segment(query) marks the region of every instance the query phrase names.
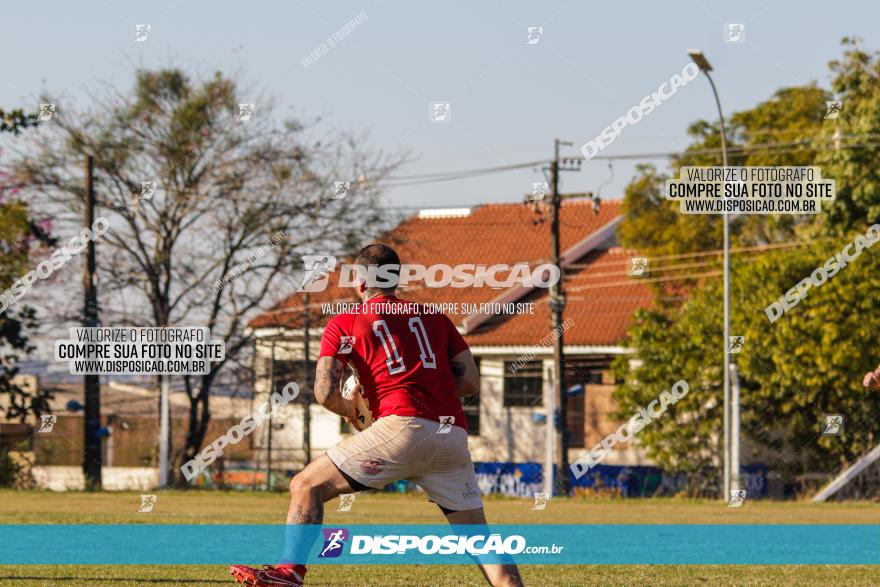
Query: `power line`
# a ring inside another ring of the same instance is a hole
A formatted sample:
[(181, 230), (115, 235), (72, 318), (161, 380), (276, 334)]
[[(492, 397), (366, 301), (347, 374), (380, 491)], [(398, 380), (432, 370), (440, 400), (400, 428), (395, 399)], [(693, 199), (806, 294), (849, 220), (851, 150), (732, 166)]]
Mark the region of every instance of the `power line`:
[[(789, 150), (798, 147), (808, 147), (803, 150), (816, 151), (829, 151), (874, 148), (880, 146), (880, 142), (874, 141), (846, 144), (837, 144), (844, 139), (858, 139), (880, 137), (880, 133), (859, 133), (833, 137), (819, 136), (788, 142), (764, 143), (750, 145), (730, 146), (727, 152), (739, 154), (757, 151), (767, 151), (776, 152)], [(467, 179), (531, 167), (536, 167), (550, 164), (551, 160), (541, 160), (508, 165), (452, 171), (388, 177), (389, 187), (404, 187)], [(720, 147), (690, 150), (643, 153), (634, 153), (615, 155), (595, 155), (591, 160), (613, 161), (622, 160), (683, 158), (704, 155), (718, 155), (721, 151)], [(813, 146), (816, 142), (829, 144), (825, 146)], [(586, 160), (581, 156), (570, 157), (575, 160)]]
[(486, 172), (503, 171), (513, 169), (543, 165), (549, 163), (548, 159), (539, 161), (529, 162), (509, 165), (475, 169), (469, 170), (463, 170), (451, 172), (440, 172), (390, 177), (391, 180), (406, 180), (427, 179), (450, 174), (467, 174), (475, 172)]
[[(820, 240), (832, 240), (829, 238), (824, 239), (814, 239), (809, 242), (787, 242), (731, 248), (730, 253), (737, 254), (751, 252), (755, 251), (759, 252), (783, 248), (792, 248), (811, 245)], [(695, 257), (716, 256), (723, 254), (723, 249), (711, 249), (701, 251), (664, 255), (651, 256), (650, 261), (663, 260), (672, 260), (687, 259)], [(629, 263), (628, 259), (620, 259), (622, 260), (604, 261), (602, 263), (574, 264), (567, 265), (566, 268), (595, 268), (595, 267), (616, 265)]]

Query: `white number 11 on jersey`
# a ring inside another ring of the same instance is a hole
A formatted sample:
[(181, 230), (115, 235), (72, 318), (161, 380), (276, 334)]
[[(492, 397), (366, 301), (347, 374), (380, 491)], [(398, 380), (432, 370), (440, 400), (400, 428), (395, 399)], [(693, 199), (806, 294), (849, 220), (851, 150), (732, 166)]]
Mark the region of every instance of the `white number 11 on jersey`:
[[(386, 356), (386, 364), (389, 370), (389, 374), (397, 374), (406, 370), (403, 360), (395, 344), (385, 320), (376, 320), (372, 325), (374, 334), (381, 340)], [(409, 329), (415, 336), (420, 352), (420, 358), (423, 368), (436, 369), (436, 356), (432, 349), (423, 323), (420, 317), (411, 317), (408, 322)]]

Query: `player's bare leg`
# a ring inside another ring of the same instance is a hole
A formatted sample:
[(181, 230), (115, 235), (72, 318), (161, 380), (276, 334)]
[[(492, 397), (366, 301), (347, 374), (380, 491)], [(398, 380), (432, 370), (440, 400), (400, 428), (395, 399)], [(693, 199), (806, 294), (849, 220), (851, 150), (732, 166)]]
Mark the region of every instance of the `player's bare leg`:
[(290, 485), (291, 498), (287, 518), (287, 524), (323, 524), (324, 510), (323, 504), (337, 497), (341, 494), (354, 492), (348, 482), (325, 453), (308, 465), (303, 471), (292, 478)]
[(232, 575), (241, 583), (258, 587), (269, 586), (301, 586), (306, 571), (305, 562), (308, 551), (318, 538), (324, 515), (324, 503), (335, 498), (341, 494), (353, 492), (348, 482), (325, 454), (309, 464), (302, 472), (293, 477), (290, 484), (290, 502), (287, 519), (288, 529), (288, 542), (285, 555), (287, 559), (278, 565), (257, 569), (243, 565), (234, 565), (231, 569)]
[[(477, 563), (489, 583), (494, 587), (523, 587), (523, 583), (516, 565), (512, 564), (507, 565), (501, 564), (483, 564)], [(446, 517), (449, 523), (453, 525), (466, 524), (478, 524), (483, 525), (487, 524), (483, 508), (469, 510), (457, 511), (446, 513)]]

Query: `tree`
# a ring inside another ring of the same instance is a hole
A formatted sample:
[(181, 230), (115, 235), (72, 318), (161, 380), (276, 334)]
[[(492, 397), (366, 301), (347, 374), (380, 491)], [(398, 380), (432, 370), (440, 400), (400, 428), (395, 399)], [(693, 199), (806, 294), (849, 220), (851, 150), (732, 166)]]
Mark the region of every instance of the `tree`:
[[(752, 108), (731, 114), (727, 126), (729, 166), (820, 166), (823, 176), (837, 180), (837, 199), (825, 204), (817, 222), (812, 216), (771, 215), (742, 215), (731, 221), (732, 242), (742, 246), (780, 242), (794, 238), (808, 239), (823, 235), (840, 235), (871, 224), (880, 219), (880, 171), (877, 166), (880, 148), (875, 139), (880, 125), (880, 52), (867, 53), (858, 38), (843, 38), (843, 59), (830, 61), (829, 68), (832, 74), (831, 91), (817, 87), (815, 83), (777, 90), (770, 99)], [(720, 216), (689, 216), (678, 214), (678, 203), (662, 202), (677, 212), (671, 217), (654, 205), (637, 220), (627, 218), (621, 227), (625, 245), (653, 255), (661, 255), (676, 250), (701, 250), (706, 235), (717, 233), (716, 243), (721, 240)], [(720, 123), (700, 120), (690, 125), (687, 132), (694, 140), (681, 155), (672, 157), (670, 161), (674, 177), (682, 166), (720, 165)], [(627, 226), (631, 222), (662, 225), (665, 233), (674, 232), (677, 237), (675, 243)], [(637, 191), (647, 179), (658, 179), (664, 176), (647, 174), (642, 169), (629, 185)], [(842, 108), (837, 118), (826, 118), (826, 103), (833, 100), (841, 101)], [(631, 209), (638, 209), (638, 195), (624, 197), (632, 202)], [(663, 183), (657, 183), (661, 200)]]
[[(295, 285), (303, 266), (296, 255), (314, 250), (333, 255), (377, 229), (383, 220), (376, 207), (384, 178), (403, 158), (364, 147), (365, 139), (331, 135), (308, 141), (310, 127), (294, 120), (275, 120), (272, 99), (261, 97), (250, 116), (242, 118), (240, 83), (219, 74), (198, 80), (174, 69), (157, 71), (137, 70), (133, 90), (95, 97), (90, 112), (78, 112), (70, 106), (55, 114), (53, 125), (18, 153), (16, 169), (21, 187), (60, 217), (77, 224), (82, 209), (81, 170), (84, 153), (94, 154), (98, 213), (109, 217), (111, 228), (98, 244), (101, 305), (106, 324), (144, 326), (207, 326), (226, 346), (226, 360), (213, 363), (209, 374), (183, 377), (190, 404), (186, 444), (174, 458), (178, 464), (194, 457), (200, 449), (210, 420), (210, 390), (225, 365), (245, 360), (253, 338), (245, 331), (249, 318), (275, 301), (280, 293)], [(345, 199), (331, 200), (335, 180), (351, 182)], [(156, 182), (155, 194), (144, 193), (143, 182)]]
[[(723, 236), (722, 217), (718, 215), (684, 215), (679, 210), (679, 203), (665, 200), (665, 182), (670, 176), (658, 172), (654, 166), (641, 165), (625, 190), (624, 201), (625, 218), (618, 231), (622, 244), (637, 250), (649, 258), (671, 258), (669, 262), (651, 265), (673, 265), (664, 269), (663, 276), (677, 279), (654, 284), (654, 289), (668, 300), (680, 298), (668, 294), (685, 294), (699, 283), (693, 261), (701, 261), (705, 267), (706, 259), (678, 259), (688, 253), (721, 249)], [(822, 134), (830, 132), (823, 119), (828, 92), (811, 85), (780, 89), (768, 100), (748, 110), (734, 113), (727, 122), (729, 166), (814, 165), (818, 153), (828, 146)], [(797, 226), (812, 222), (809, 216), (740, 215), (731, 219), (731, 246), (747, 246), (783, 242), (795, 238)], [(720, 123), (700, 120), (690, 125), (687, 133), (695, 140), (682, 154), (671, 158), (672, 177), (678, 177), (682, 166), (720, 166)]]
[(665, 300), (676, 299), (678, 294), (687, 293), (698, 281), (690, 276), (694, 274), (692, 264), (675, 261), (676, 256), (694, 251), (705, 251), (720, 247), (722, 226), (712, 215), (684, 215), (679, 212), (677, 204), (664, 199), (666, 175), (657, 172), (655, 166), (642, 164), (636, 167), (637, 174), (626, 187), (623, 205), (624, 220), (619, 226), (617, 234), (623, 244), (648, 257), (651, 268), (658, 268), (658, 259), (664, 260), (663, 276), (667, 278), (676, 277), (676, 281), (650, 282), (656, 294)]
[[(823, 174), (836, 179), (837, 198), (821, 216), (820, 234), (838, 235), (859, 227), (870, 225), (880, 220), (880, 170), (877, 163), (880, 158), (880, 147), (876, 140), (880, 122), (880, 52), (868, 53), (862, 49), (860, 40), (856, 38), (844, 38), (842, 43), (845, 49), (842, 60), (833, 60), (829, 66), (834, 75), (832, 85), (836, 99), (843, 104), (838, 118), (829, 121), (834, 130), (827, 133), (832, 147), (822, 153), (816, 164), (822, 165)], [(833, 132), (840, 137), (835, 141)]]
[[(763, 309), (811, 273), (852, 238), (854, 232), (880, 220), (880, 180), (873, 137), (880, 122), (880, 55), (863, 52), (857, 40), (844, 39), (844, 59), (831, 63), (833, 94), (812, 84), (779, 90), (768, 100), (729, 117), (728, 137), (729, 165), (820, 165), (823, 177), (837, 180), (837, 199), (816, 216), (777, 216), (741, 215), (730, 223), (734, 247), (786, 242), (800, 243), (801, 249), (731, 260), (731, 335), (745, 335), (745, 349), (735, 358), (742, 379), (741, 412), (743, 431), (748, 438), (783, 455), (771, 465), (790, 476), (805, 471), (834, 471), (863, 453), (876, 441), (870, 424), (878, 418), (878, 396), (866, 395), (860, 383), (862, 373), (876, 366), (876, 352), (861, 342), (876, 333), (876, 250), (866, 252), (772, 325)], [(675, 261), (685, 268), (662, 272), (675, 283), (656, 287), (660, 294), (677, 288), (687, 294), (671, 299), (658, 295), (654, 309), (638, 312), (627, 337), (635, 355), (619, 359), (613, 368), (625, 382), (616, 392), (621, 416), (627, 418), (680, 378), (689, 381), (691, 392), (664, 416), (639, 433), (639, 440), (663, 467), (692, 473), (718, 467), (723, 397), (721, 283), (693, 269), (697, 265), (718, 268), (718, 260), (706, 262), (695, 256), (690, 261)], [(622, 243), (654, 258), (721, 249), (721, 216), (681, 215), (676, 204), (663, 200), (665, 175), (644, 166), (627, 188), (624, 204), (627, 215), (619, 230)], [(675, 175), (683, 165), (720, 165), (720, 124), (698, 120), (688, 130), (695, 143), (670, 162)], [(844, 438), (818, 436), (820, 421), (824, 413), (843, 413), (851, 433)], [(838, 119), (826, 118), (826, 102), (835, 97), (845, 104)]]
[[(33, 308), (23, 305), (5, 309), (0, 315), (0, 394), (7, 397), (6, 417), (25, 422), (29, 415), (39, 416), (50, 411), (49, 402), (52, 394), (44, 390), (32, 392), (12, 382), (18, 372), (17, 363), (35, 349), (30, 343), (26, 333), (36, 326), (36, 313)], [(31, 256), (45, 245), (55, 244), (48, 232), (48, 224), (38, 222), (30, 218), (27, 206), (16, 198), (16, 190), (8, 185), (8, 174), (0, 171), (0, 267), (4, 268), (0, 274), (0, 291), (5, 291), (21, 275), (29, 270)], [(0, 133), (4, 132), (19, 135), (22, 131), (37, 124), (36, 115), (27, 114), (20, 109), (7, 112), (0, 108)]]
[[(850, 237), (822, 243), (794, 252), (777, 252), (738, 262), (733, 265), (731, 332), (745, 337), (744, 348), (736, 357), (741, 379), (741, 413), (743, 433), (757, 444), (774, 448), (781, 456), (769, 466), (790, 475), (811, 471), (833, 472), (867, 452), (876, 442), (875, 424), (880, 413), (880, 396), (863, 389), (860, 376), (877, 365), (876, 349), (862, 343), (880, 331), (877, 293), (880, 283), (880, 251), (870, 248), (822, 285), (809, 290), (808, 295), (772, 324), (763, 309), (811, 273), (854, 238)], [(720, 284), (715, 280), (694, 291), (675, 317), (655, 310), (640, 310), (627, 342), (635, 354), (619, 358), (613, 369), (626, 382), (615, 391), (621, 417), (628, 417), (679, 379), (687, 380), (691, 391), (666, 414), (639, 433), (639, 440), (662, 466), (687, 473), (718, 466), (723, 395), (720, 350), (724, 344), (719, 306)], [(847, 433), (839, 437), (821, 437), (823, 414), (844, 414)]]
[[(830, 133), (823, 119), (828, 92), (811, 85), (780, 89), (768, 100), (748, 110), (734, 113), (727, 122), (729, 166), (815, 165), (818, 153), (829, 146), (822, 133)], [(653, 166), (639, 166), (637, 175), (626, 188), (624, 202), (627, 217), (621, 225), (620, 233), (623, 244), (651, 255), (664, 255), (720, 248), (722, 236), (721, 217), (717, 215), (686, 215), (679, 213), (679, 203), (666, 201), (664, 197), (666, 175), (658, 174)], [(731, 222), (732, 243), (744, 246), (784, 241), (793, 237), (795, 224), (808, 221), (808, 217), (756, 215), (742, 215)], [(681, 166), (720, 166), (720, 124), (700, 120), (690, 126), (687, 133), (695, 140), (682, 154), (671, 159), (672, 175), (677, 178)]]
[(21, 109), (12, 110), (7, 112), (0, 107), (0, 133), (7, 132), (15, 135), (19, 135), (23, 129), (37, 125), (37, 116), (34, 114), (27, 114)]

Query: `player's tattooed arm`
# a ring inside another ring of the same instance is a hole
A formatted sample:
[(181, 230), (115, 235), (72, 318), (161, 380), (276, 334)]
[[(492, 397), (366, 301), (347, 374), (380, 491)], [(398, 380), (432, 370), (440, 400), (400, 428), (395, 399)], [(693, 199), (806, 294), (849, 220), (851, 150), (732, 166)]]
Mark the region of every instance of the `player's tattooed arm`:
[(479, 374), (474, 360), (470, 350), (465, 350), (453, 357), (450, 362), (451, 370), (456, 382), (456, 393), (459, 398), (475, 394), (479, 392)]
[(335, 357), (325, 356), (319, 358), (317, 363), (314, 390), (316, 401), (327, 409), (344, 417), (351, 417), (351, 403), (341, 396), (340, 382), (344, 372), (344, 363)]

